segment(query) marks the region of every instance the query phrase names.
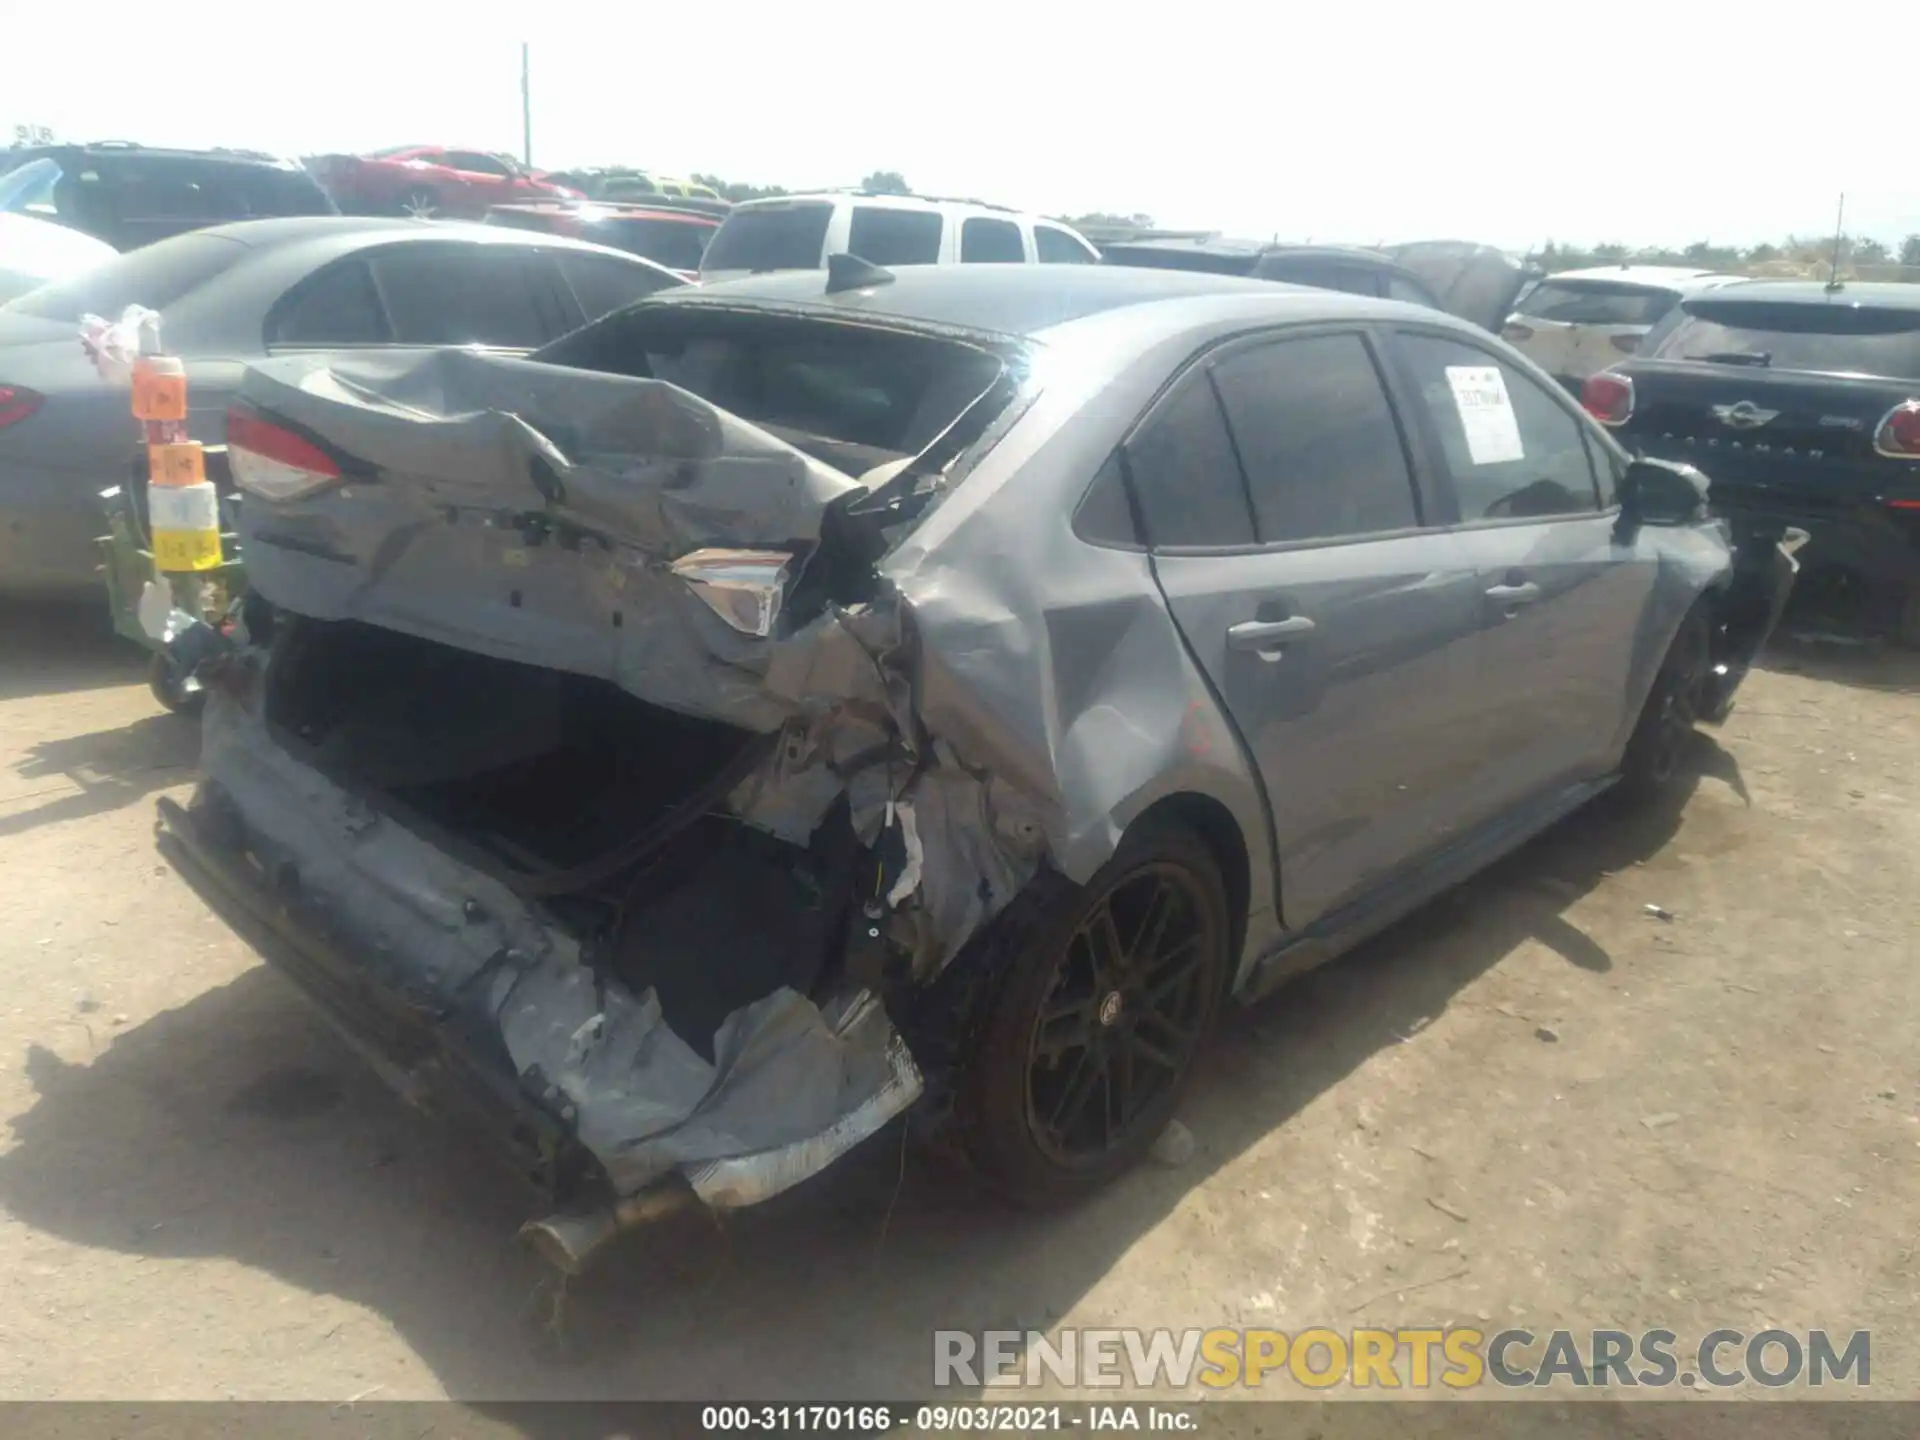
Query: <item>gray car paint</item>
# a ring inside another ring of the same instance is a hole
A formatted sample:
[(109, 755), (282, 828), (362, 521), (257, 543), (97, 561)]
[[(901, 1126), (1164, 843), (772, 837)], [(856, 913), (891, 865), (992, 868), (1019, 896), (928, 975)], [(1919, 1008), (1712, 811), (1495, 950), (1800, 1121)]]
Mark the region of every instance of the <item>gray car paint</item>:
[[(1248, 332), (1321, 321), (1448, 324), (1410, 306), (1251, 282), (1165, 283), (1140, 279), (1135, 304), (1116, 300), (1029, 333), (1036, 359), (1007, 421), (948, 470), (944, 495), (880, 561), (881, 596), (760, 641), (734, 634), (660, 575), (662, 563), (701, 544), (764, 545), (806, 538), (821, 509), (856, 483), (725, 412), (654, 381), (564, 371), (495, 357), (447, 354), (413, 367), (273, 363), (250, 370), (243, 393), (363, 462), (342, 489), (288, 505), (246, 504), (241, 521), (255, 588), (298, 614), (357, 618), (471, 649), (601, 675), (654, 702), (785, 736), (730, 802), (742, 818), (789, 837), (804, 834), (844, 783), (864, 841), (890, 823), (915, 830), (913, 881), (892, 893), (922, 979), (938, 971), (1044, 861), (1084, 882), (1145, 810), (1168, 799), (1236, 831), (1248, 859), (1239, 989), (1265, 957), (1329, 908), (1455, 840), (1476, 788), (1472, 760), (1488, 713), (1533, 677), (1490, 672), (1477, 598), (1485, 558), (1468, 532), (1294, 550), (1278, 560), (1289, 587), (1325, 617), (1317, 663), (1236, 680), (1209, 636), (1258, 613), (1263, 583), (1217, 558), (1186, 560), (1080, 540), (1071, 517), (1091, 478), (1174, 373), (1213, 343)], [(1730, 572), (1724, 534), (1704, 526), (1647, 535), (1656, 573), (1597, 734), (1612, 724), (1611, 752), (1585, 764), (1595, 778), (1614, 762), (1681, 614)], [(418, 841), (388, 890), (409, 912), (379, 951), (384, 966), (431, 980), (469, 950), (459, 899), (472, 885)], [(635, 1095), (679, 1096), (699, 1084), (678, 1056), (632, 1045), (619, 1096), (562, 1086), (582, 1137), (611, 1170), (649, 1150), (675, 1106), (634, 1106)], [(320, 793), (259, 725), (234, 724), (224, 705), (209, 711), (211, 781), (256, 831), (287, 808), (250, 778), (271, 771), (292, 795)], [(767, 1101), (729, 1143), (750, 1153), (819, 1121), (812, 1103)], [(578, 991), (564, 934), (524, 908), (513, 911), (516, 949), (552, 959), (558, 990)], [(298, 860), (347, 845), (359, 818), (325, 795), (303, 817), (318, 834), (282, 840)], [(946, 310), (952, 279), (816, 305), (819, 311)], [(844, 780), (826, 768), (890, 732), (924, 748), (906, 778), (876, 764)], [(796, 285), (741, 285), (648, 302), (771, 309), (800, 303)], [(527, 1084), (565, 1068), (560, 1026), (517, 1057)], [(578, 1019), (567, 1044), (648, 1008), (625, 994)], [(568, 546), (522, 544), (518, 518), (534, 512), (578, 533)], [(850, 1085), (843, 1116), (883, 1109), (872, 1086)], [(351, 913), (364, 880), (356, 876), (322, 898)], [(745, 499), (772, 475), (787, 478), (779, 505)], [(738, 1041), (750, 1052), (757, 1021), (740, 1011)], [(1276, 883), (1285, 857), (1286, 926)], [(709, 1145), (672, 1154), (690, 1167)], [(627, 1186), (654, 1169), (620, 1170)]]
[[(0, 306), (0, 383), (28, 386), (45, 396), (41, 409), (23, 422), (0, 429), (0, 594), (76, 595), (98, 591), (96, 536), (104, 531), (97, 493), (126, 479), (140, 452), (140, 429), (130, 414), (127, 388), (101, 378), (80, 349), (78, 313), (61, 321), (29, 315), (12, 303)], [(190, 437), (210, 446), (224, 445), (226, 413), (248, 364), (269, 354), (264, 338), (268, 312), (292, 287), (334, 260), (394, 243), (502, 244), (530, 250), (581, 251), (614, 257), (659, 277), (663, 287), (681, 284), (680, 278), (636, 256), (570, 239), (468, 225), (318, 215), (246, 222), (193, 232), (181, 241), (232, 245), (236, 258), (217, 275), (161, 309), (163, 346), (188, 362)], [(164, 241), (126, 257), (123, 263), (147, 265), (178, 241)]]

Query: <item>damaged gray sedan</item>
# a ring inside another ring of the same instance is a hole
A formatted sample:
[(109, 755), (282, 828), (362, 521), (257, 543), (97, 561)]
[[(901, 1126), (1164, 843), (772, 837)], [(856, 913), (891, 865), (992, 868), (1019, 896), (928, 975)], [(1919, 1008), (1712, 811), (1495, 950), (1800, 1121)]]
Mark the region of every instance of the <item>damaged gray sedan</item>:
[(1694, 470), (1633, 461), (1538, 370), (1488, 334), (1424, 308), (1234, 278), (1117, 268), (924, 267), (893, 274), (843, 255), (831, 268), (656, 295), (522, 359), (455, 350), (417, 361), (281, 359), (254, 366), (227, 428), (252, 590), (230, 632), (182, 635), (208, 691), (202, 784), (190, 807), (163, 802), (162, 849), (217, 910), (305, 989), (403, 1093), (493, 1135), (557, 1212), (532, 1232), (569, 1269), (615, 1229), (691, 1196), (715, 1208), (751, 1205), (811, 1175), (914, 1104), (996, 1188), (1027, 1202), (1078, 1196), (1135, 1162), (1165, 1125), (1215, 1013), (1355, 944), (1619, 781), (1649, 790), (1672, 778), (1695, 719), (1719, 719), (1785, 599), (1794, 563), (1773, 537), (1735, 554)]

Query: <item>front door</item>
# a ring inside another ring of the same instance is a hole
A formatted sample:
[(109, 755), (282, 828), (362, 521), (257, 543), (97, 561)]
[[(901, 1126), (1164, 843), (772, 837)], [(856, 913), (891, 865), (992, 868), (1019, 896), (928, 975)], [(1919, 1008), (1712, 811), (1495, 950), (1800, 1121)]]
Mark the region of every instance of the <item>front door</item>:
[(1392, 337), (1414, 420), (1446, 483), (1440, 501), (1480, 579), (1479, 692), (1487, 703), (1480, 725), (1480, 819), (1611, 768), (1625, 717), (1639, 701), (1630, 691), (1637, 655), (1654, 637), (1642, 634), (1660, 561), (1653, 543), (1642, 535), (1619, 536), (1610, 456), (1565, 395), (1493, 351), (1454, 332), (1406, 330)]
[(1154, 570), (1177, 624), (1251, 752), (1269, 796), (1281, 868), (1282, 909), (1288, 926), (1301, 928), (1451, 838), (1467, 774), (1479, 587), (1472, 563), (1456, 539), (1422, 525), (1422, 501), (1368, 341), (1359, 331), (1279, 331), (1218, 349), (1188, 370), (1125, 445), (1126, 470), (1152, 550)]

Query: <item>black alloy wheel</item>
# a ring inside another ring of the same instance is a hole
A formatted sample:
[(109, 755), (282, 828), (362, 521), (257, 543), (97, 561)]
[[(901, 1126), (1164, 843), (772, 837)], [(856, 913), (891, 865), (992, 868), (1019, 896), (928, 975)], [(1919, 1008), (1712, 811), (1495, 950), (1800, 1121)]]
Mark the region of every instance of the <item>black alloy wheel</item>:
[(1694, 744), (1701, 699), (1707, 685), (1710, 662), (1710, 632), (1704, 616), (1697, 608), (1684, 618), (1657, 675), (1627, 748), (1623, 769), (1623, 783), (1633, 793), (1650, 794), (1670, 787), (1682, 770), (1688, 749)]
[(1129, 833), (1116, 853), (1086, 885), (1065, 890), (1013, 944), (1010, 960), (987, 996), (988, 1014), (963, 1063), (959, 1116), (966, 1148), (976, 1168), (998, 1189), (1023, 1204), (1067, 1201), (1098, 1188), (1141, 1158), (1168, 1123), (1225, 990), (1231, 929), (1224, 886), (1213, 853), (1193, 832), (1179, 825), (1151, 822)]

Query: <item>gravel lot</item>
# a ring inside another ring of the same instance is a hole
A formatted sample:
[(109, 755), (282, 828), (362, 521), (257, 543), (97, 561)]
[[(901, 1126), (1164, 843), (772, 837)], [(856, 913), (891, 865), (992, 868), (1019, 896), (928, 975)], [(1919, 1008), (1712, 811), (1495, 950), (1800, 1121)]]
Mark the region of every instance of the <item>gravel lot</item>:
[(1699, 743), (1699, 780), (1672, 813), (1579, 815), (1469, 887), (1228, 1025), (1183, 1113), (1199, 1144), (1185, 1166), (1153, 1167), (1071, 1215), (1022, 1216), (968, 1191), (887, 1133), (829, 1176), (722, 1228), (690, 1214), (637, 1238), (569, 1296), (573, 1354), (556, 1361), (530, 1335), (539, 1268), (510, 1243), (524, 1200), (476, 1151), (403, 1109), (153, 855), (152, 800), (189, 787), (198, 739), (190, 723), (156, 712), (136, 652), (100, 637), (97, 616), (10, 610), (0, 621), (0, 1113), (1, 1396), (220, 1399), (913, 1394), (926, 1389), (934, 1327), (1472, 1324), (1676, 1329), (1871, 1328), (1874, 1393), (1920, 1399), (1920, 993), (1914, 881), (1920, 874), (1920, 656), (1788, 648), (1751, 680), (1726, 730)]

